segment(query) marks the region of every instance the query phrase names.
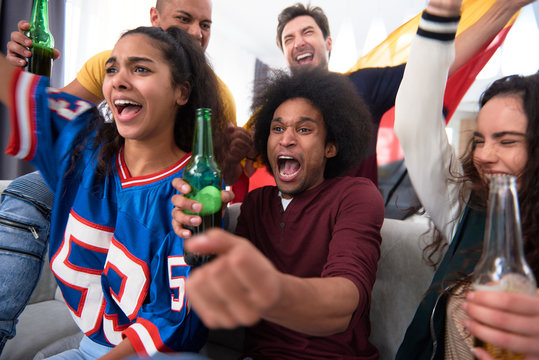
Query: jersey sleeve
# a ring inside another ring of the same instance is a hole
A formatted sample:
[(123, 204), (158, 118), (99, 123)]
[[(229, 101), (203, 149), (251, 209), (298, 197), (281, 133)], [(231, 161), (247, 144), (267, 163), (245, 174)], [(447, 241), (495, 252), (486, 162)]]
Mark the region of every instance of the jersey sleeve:
[(392, 108), (395, 104), (396, 95), (400, 85), (406, 64), (403, 64), (398, 66), (392, 67), (366, 68), (357, 70), (349, 75), (349, 79), (354, 83), (359, 93), (366, 101), (375, 120), (380, 121), (385, 112)]
[[(58, 165), (72, 149), (73, 142), (81, 129), (85, 127), (89, 109), (93, 107), (91, 103), (49, 87), (49, 78), (38, 76), (18, 69), (13, 76), (11, 84), (10, 124), (11, 128), (6, 154), (10, 155), (22, 160), (29, 161), (39, 169), (49, 185), (58, 181)], [(69, 126), (76, 119), (80, 126)], [(66, 127), (71, 128), (65, 132)]]
[(106, 50), (95, 55), (88, 60), (86, 62), (77, 74), (76, 78), (83, 87), (90, 92), (101, 99), (104, 97), (102, 90), (103, 83), (106, 72), (105, 67), (106, 62), (111, 55), (111, 50)]
[(150, 356), (158, 352), (187, 352), (198, 352), (205, 342), (207, 337), (207, 330), (197, 315), (190, 309), (185, 291), (185, 283), (191, 269), (185, 262), (183, 256), (183, 240), (171, 232), (166, 238), (161, 247), (154, 256), (150, 266), (151, 279), (147, 296), (139, 311), (135, 322), (123, 332), (123, 336), (127, 337), (139, 355)]

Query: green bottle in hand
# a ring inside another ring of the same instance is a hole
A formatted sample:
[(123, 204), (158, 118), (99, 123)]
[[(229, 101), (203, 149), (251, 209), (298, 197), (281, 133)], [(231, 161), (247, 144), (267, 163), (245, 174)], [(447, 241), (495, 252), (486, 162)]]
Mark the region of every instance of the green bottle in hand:
[(27, 71), (39, 75), (50, 77), (51, 73), (54, 50), (54, 39), (49, 29), (48, 5), (47, 0), (34, 0), (31, 17), (31, 23), (30, 28), (26, 34), (31, 39), (33, 44), (30, 50), (32, 52), (32, 56), (27, 60)]
[[(205, 108), (197, 109), (196, 124), (193, 141), (192, 153), (191, 158), (184, 171), (183, 179), (191, 185), (191, 192), (185, 196), (202, 204), (202, 211), (196, 215), (201, 216), (203, 222), (198, 226), (186, 226), (194, 235), (213, 227), (221, 227), (222, 208), (221, 193), (221, 184), (222, 180), (221, 171), (214, 158), (213, 143), (211, 127), (211, 109)], [(199, 266), (211, 259), (211, 255), (203, 255), (184, 252), (184, 259), (187, 264), (191, 266)], [(186, 214), (195, 214), (195, 213), (185, 210)]]

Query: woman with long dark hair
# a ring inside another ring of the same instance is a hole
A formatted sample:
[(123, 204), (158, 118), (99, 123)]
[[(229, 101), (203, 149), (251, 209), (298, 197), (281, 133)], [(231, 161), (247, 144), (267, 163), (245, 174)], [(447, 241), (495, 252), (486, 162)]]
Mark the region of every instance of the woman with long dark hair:
[(184, 282), (190, 270), (183, 260), (183, 241), (173, 233), (170, 200), (175, 191), (171, 184), (173, 178), (180, 177), (190, 157), (196, 109), (203, 107), (212, 108), (214, 133), (218, 158), (225, 146), (224, 125), (217, 81), (199, 45), (183, 30), (142, 27), (126, 32), (117, 42), (107, 63), (103, 91), (112, 123), (106, 123), (90, 103), (48, 87), (48, 79), (30, 74), (10, 66), (4, 57), (0, 57), (0, 100), (10, 107), (12, 130), (8, 153), (32, 162), (40, 171), (55, 197), (51, 222), (50, 245), (50, 262), (63, 296), (75, 321), (85, 335), (78, 349), (57, 355), (55, 359), (120, 359), (136, 353), (144, 357), (159, 352), (182, 351), (198, 351), (205, 342), (207, 330), (187, 304)]
[(447, 1), (432, 1), (423, 16), (411, 52), (396, 104), (395, 130), (403, 147), (406, 162), (413, 185), (438, 234), (429, 248), (431, 255), (443, 254), (443, 259), (437, 262), (436, 274), (408, 329), (397, 355), (397, 359), (472, 359), (473, 355), (488, 359), (488, 355), (480, 349), (473, 348), (472, 335), (492, 344), (531, 356), (539, 356), (539, 297), (534, 296), (469, 290), (470, 275), (481, 254), (485, 224), (488, 183), (487, 177), (491, 174), (509, 174), (517, 177), (524, 243), (526, 257), (536, 276), (539, 277), (539, 242), (537, 238), (539, 211), (539, 189), (536, 178), (539, 171), (539, 75), (506, 77), (493, 83), (481, 98), (476, 130), (468, 153), (461, 160), (457, 157), (445, 133), (443, 114), (443, 95), (449, 67), (454, 56), (453, 40), (458, 25), (461, 0)]

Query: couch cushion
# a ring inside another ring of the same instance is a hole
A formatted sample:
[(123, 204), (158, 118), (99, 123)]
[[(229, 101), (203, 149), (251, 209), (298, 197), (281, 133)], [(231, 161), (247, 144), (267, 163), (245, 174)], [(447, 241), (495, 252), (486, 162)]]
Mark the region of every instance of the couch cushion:
[(379, 350), (381, 360), (393, 360), (407, 328), (417, 307), (430, 283), (434, 273), (433, 269), (425, 264), (422, 258), (422, 249), (425, 243), (431, 239), (432, 235), (427, 224), (385, 218), (381, 233), (382, 237), (381, 255), (378, 265), (376, 281), (373, 289), (370, 315), (371, 323), (371, 333), (370, 340)]
[(83, 333), (79, 331), (73, 335), (60, 339), (46, 347), (37, 353), (33, 360), (41, 360), (63, 352), (69, 350), (78, 348), (81, 341), (83, 337)]
[(57, 300), (50, 300), (41, 302), (27, 306), (19, 318), (19, 321), (16, 327), (17, 334), (13, 339), (8, 340), (0, 358), (0, 360), (32, 360), (35, 354), (40, 350), (58, 340), (76, 333), (80, 331), (68, 311), (66, 304)]

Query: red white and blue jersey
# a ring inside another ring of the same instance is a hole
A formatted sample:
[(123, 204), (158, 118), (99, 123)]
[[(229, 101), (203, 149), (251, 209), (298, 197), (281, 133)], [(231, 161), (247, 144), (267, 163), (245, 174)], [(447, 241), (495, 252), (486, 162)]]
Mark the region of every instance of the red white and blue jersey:
[(173, 178), (180, 177), (191, 155), (185, 156), (169, 169), (150, 176), (131, 177), (124, 161), (122, 150), (117, 154), (113, 173), (104, 179), (97, 176), (94, 169), (98, 150), (92, 148), (90, 140), (79, 157), (76, 168), (70, 172), (72, 150), (79, 144), (89, 122), (96, 114), (93, 104), (48, 87), (48, 79), (17, 70), (12, 83), (11, 132), (7, 153), (31, 162), (39, 169), (55, 196), (51, 225), (50, 246), (51, 267), (73, 317), (80, 328), (89, 338), (98, 343), (113, 346), (127, 336), (139, 355), (151, 355), (157, 352), (182, 351), (198, 351), (205, 342), (207, 331), (196, 314), (188, 308), (185, 290), (185, 280), (190, 270), (183, 260), (183, 240), (174, 234), (171, 223), (172, 204), (170, 200), (175, 191), (171, 184)]

